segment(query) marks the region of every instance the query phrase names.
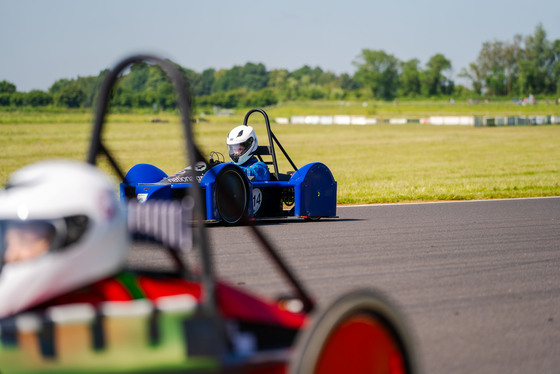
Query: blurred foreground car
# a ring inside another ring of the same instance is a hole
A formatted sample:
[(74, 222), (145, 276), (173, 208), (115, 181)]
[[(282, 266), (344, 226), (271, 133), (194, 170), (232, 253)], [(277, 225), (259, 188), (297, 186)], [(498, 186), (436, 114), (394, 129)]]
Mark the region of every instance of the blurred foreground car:
[[(134, 239), (148, 241), (150, 252), (160, 250), (171, 258), (174, 269), (163, 271), (129, 268), (117, 283), (102, 279), (94, 284), (105, 291), (97, 299), (68, 303), (62, 295), (41, 306), (0, 319), (0, 370), (1, 374), (23, 372), (57, 373), (122, 372), (146, 373), (153, 372), (320, 373), (417, 373), (414, 349), (409, 332), (397, 310), (379, 292), (362, 289), (342, 295), (330, 305), (319, 309), (303, 284), (245, 212), (241, 220), (292, 290), (289, 297), (267, 299), (237, 287), (216, 277), (205, 223), (207, 211), (203, 209), (204, 187), (193, 182), (183, 200), (155, 200), (140, 204), (133, 197), (128, 204), (128, 230)], [(120, 74), (133, 63), (145, 61), (159, 65), (172, 81), (178, 94), (178, 103), (183, 119), (188, 160), (197, 160), (201, 154), (193, 140), (186, 87), (181, 73), (171, 62), (151, 56), (133, 56), (119, 63), (108, 75), (101, 89), (88, 158), (89, 163), (96, 164), (99, 155), (104, 155), (123, 180), (126, 188), (130, 186), (120, 167), (103, 141), (102, 131), (110, 93)], [(196, 252), (196, 264), (183, 251)], [(232, 211), (238, 211), (235, 201), (230, 201)], [(190, 170), (190, 177), (195, 178), (195, 170)]]

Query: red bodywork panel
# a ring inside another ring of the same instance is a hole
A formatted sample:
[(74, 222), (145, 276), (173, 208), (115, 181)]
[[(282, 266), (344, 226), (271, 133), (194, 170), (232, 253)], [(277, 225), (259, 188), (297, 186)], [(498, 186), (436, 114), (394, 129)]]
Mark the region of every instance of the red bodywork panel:
[[(275, 303), (261, 300), (255, 296), (233, 287), (223, 282), (217, 282), (216, 291), (218, 310), (224, 318), (240, 320), (273, 325), (277, 325), (292, 329), (301, 329), (306, 323), (307, 318), (305, 314), (295, 313), (282, 309)], [(94, 305), (109, 301), (130, 301), (136, 298), (130, 290), (130, 286), (125, 284), (116, 277), (112, 277), (97, 282), (77, 290), (60, 296), (38, 307), (40, 309), (52, 306), (77, 303), (88, 303)], [(143, 293), (144, 297), (153, 301), (163, 297), (185, 294), (193, 296), (196, 300), (200, 302), (202, 292), (200, 284), (195, 282), (190, 282), (183, 279), (166, 276), (158, 276), (154, 277), (134, 275), (133, 278), (138, 291)]]

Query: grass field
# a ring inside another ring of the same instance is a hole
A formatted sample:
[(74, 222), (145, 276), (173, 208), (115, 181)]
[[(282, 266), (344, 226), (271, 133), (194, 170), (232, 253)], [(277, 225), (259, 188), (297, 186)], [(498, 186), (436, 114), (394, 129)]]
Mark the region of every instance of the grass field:
[(289, 103), (271, 108), (266, 112), (272, 117), (288, 117), (294, 115), (335, 115), (339, 114), (354, 115), (365, 115), (385, 119), (395, 117), (416, 118), (443, 115), (506, 116), (549, 115), (560, 115), (560, 105), (555, 105), (555, 98), (550, 98), (547, 104), (546, 100), (540, 100), (534, 105), (519, 105), (511, 100), (502, 99), (500, 100), (490, 99), (488, 103), (471, 101), (469, 104), (466, 99), (457, 99), (453, 105), (449, 101), (437, 100), (423, 100), (401, 99), (392, 102), (380, 101), (363, 101), (359, 102), (341, 101), (337, 102), (317, 101)]
[[(332, 171), (338, 183), (338, 202), (344, 204), (530, 197), (543, 196), (560, 196), (560, 129), (559, 125), (478, 128), (461, 126), (435, 126), (412, 124), (397, 126), (385, 124), (368, 126), (329, 126), (273, 125), (275, 133), (298, 167), (315, 160), (325, 163)], [(2, 186), (11, 172), (28, 163), (48, 158), (67, 158), (85, 160), (91, 128), (91, 114), (86, 112), (71, 113), (0, 113), (1, 138), (0, 181)], [(159, 119), (166, 122), (152, 123), (153, 114), (114, 114), (109, 117), (109, 128), (106, 134), (111, 148), (128, 168), (138, 162), (149, 162), (159, 166), (169, 173), (182, 169), (186, 162), (182, 149), (183, 139), (177, 117), (171, 114), (157, 115)], [(197, 139), (205, 152), (213, 151), (226, 152), (225, 138), (230, 129), (242, 122), (243, 113), (229, 117), (206, 116), (195, 128)], [(271, 118), (296, 114), (338, 114), (335, 109), (324, 110), (303, 104), (300, 109), (289, 107), (266, 110)], [(257, 113), (250, 118), (262, 143), (265, 139), (264, 124)], [(456, 114), (433, 109), (431, 114)], [(289, 168), (287, 162), (280, 162), (281, 170)], [(357, 110), (345, 114), (366, 114)], [(537, 114), (557, 114), (541, 111)], [(383, 104), (390, 108), (394, 104)]]

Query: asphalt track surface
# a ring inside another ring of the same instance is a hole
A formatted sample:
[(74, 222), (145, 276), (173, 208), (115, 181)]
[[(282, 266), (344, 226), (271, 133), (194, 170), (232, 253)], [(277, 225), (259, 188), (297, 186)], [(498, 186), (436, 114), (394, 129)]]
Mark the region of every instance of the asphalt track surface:
[[(320, 308), (326, 306), (336, 297), (354, 288), (372, 288), (380, 291), (395, 304), (403, 315), (413, 338), (423, 373), (560, 373), (560, 198), (544, 198), (461, 202), (338, 207), (338, 219), (305, 222), (296, 220), (264, 222), (259, 225), (316, 299)], [(214, 253), (217, 272), (230, 282), (268, 296), (275, 296), (289, 289), (261, 251), (247, 228), (212, 225), (208, 231)]]

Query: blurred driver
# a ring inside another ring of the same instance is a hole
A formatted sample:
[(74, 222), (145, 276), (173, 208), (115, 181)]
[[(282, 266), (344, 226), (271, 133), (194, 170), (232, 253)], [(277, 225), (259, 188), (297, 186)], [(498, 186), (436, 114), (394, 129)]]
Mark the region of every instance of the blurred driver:
[(0, 318), (19, 312), (113, 274), (121, 268), (129, 246), (129, 238), (124, 207), (117, 200), (113, 180), (93, 166), (75, 161), (63, 160), (41, 161), (25, 167), (11, 174), (5, 189), (0, 190)]
[(7, 225), (6, 232), (4, 236), (5, 246), (4, 263), (9, 263), (29, 260), (39, 256), (47, 252), (55, 235), (55, 231), (53, 226), (46, 222), (38, 221), (20, 223), (12, 223)]

